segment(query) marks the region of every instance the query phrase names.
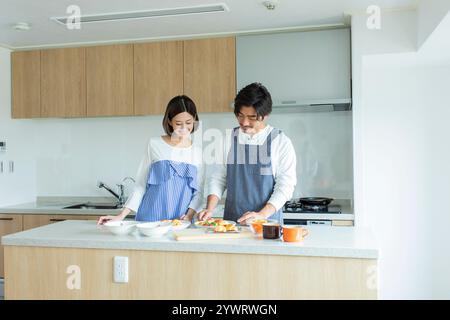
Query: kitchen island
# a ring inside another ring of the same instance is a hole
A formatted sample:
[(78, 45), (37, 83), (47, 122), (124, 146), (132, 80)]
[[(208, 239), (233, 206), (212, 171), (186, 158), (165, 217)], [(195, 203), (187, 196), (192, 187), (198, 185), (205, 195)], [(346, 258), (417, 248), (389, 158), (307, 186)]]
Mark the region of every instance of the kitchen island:
[[(157, 239), (140, 236), (137, 232), (127, 236), (115, 236), (96, 226), (95, 221), (73, 221), (69, 220), (2, 237), (5, 253), (5, 299), (12, 299), (377, 299), (377, 264), (378, 252), (370, 231), (364, 228), (308, 227), (310, 234), (303, 243), (285, 243), (280, 240), (267, 240), (255, 237), (236, 239), (215, 239), (184, 241), (176, 241), (171, 233)], [(129, 257), (129, 278), (127, 283), (115, 283), (113, 278), (113, 262), (115, 256)]]

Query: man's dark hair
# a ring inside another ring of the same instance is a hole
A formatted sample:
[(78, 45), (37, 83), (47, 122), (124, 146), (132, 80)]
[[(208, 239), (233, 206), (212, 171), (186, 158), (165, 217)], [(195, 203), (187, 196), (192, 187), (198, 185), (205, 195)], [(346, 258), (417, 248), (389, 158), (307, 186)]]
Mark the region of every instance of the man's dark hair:
[(246, 86), (239, 91), (234, 101), (234, 114), (237, 116), (243, 106), (249, 106), (254, 107), (258, 116), (258, 120), (270, 114), (272, 110), (272, 101), (271, 96), (267, 88), (260, 83), (255, 82)]
[(170, 100), (167, 106), (166, 111), (162, 123), (163, 128), (167, 135), (171, 135), (173, 132), (173, 128), (169, 123), (176, 115), (180, 113), (187, 112), (194, 117), (194, 127), (192, 133), (197, 129), (197, 124), (199, 120), (197, 110), (194, 102), (188, 96), (184, 95), (180, 95), (175, 97)]

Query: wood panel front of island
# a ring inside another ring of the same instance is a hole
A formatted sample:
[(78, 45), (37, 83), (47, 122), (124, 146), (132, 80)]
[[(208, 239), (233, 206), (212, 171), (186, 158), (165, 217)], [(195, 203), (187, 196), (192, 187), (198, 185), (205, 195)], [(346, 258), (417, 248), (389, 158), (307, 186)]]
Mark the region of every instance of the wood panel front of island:
[[(321, 257), (259, 254), (159, 251), (40, 247), (22, 246), (5, 246), (5, 299), (184, 299), (190, 300), (219, 299), (377, 299), (376, 279), (377, 259)], [(127, 256), (129, 260), (129, 283), (113, 283), (113, 260), (114, 256)]]

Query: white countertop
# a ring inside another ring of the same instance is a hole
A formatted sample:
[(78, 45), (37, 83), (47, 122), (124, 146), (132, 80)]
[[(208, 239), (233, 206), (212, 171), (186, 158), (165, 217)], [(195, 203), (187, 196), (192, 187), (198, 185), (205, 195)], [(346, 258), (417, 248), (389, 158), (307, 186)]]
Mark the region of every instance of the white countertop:
[(2, 245), (52, 247), (111, 249), (144, 250), (165, 251), (203, 252), (226, 253), (306, 256), (377, 259), (378, 251), (370, 229), (351, 227), (336, 227), (308, 226), (309, 236), (301, 243), (285, 243), (280, 240), (267, 240), (260, 238), (254, 238), (218, 240), (214, 239), (186, 241), (175, 241), (171, 233), (161, 238), (150, 238), (142, 236), (137, 232), (127, 236), (116, 236), (103, 229), (98, 228), (95, 221), (81, 221), (69, 220), (1, 237)]

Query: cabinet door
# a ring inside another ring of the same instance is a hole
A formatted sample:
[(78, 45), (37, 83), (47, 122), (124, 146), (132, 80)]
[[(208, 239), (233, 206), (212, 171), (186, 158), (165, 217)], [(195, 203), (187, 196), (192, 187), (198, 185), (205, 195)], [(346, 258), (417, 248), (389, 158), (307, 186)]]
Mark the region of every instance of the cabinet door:
[(35, 214), (31, 215), (23, 215), (23, 230), (26, 230), (35, 228), (53, 223), (59, 222), (67, 220), (97, 220), (100, 216), (88, 215), (42, 215)]
[[(22, 216), (20, 215), (12, 215), (0, 214), (0, 238), (3, 236), (14, 233), (22, 231)], [(0, 245), (0, 278), (4, 278), (4, 253), (3, 246)]]
[(46, 225), (51, 223), (50, 220), (51, 215), (40, 215), (35, 214), (31, 215), (23, 215), (23, 230), (27, 230), (35, 228)]
[(119, 45), (90, 47), (86, 48), (86, 67), (87, 89), (87, 116), (125, 116), (134, 114), (133, 107), (133, 44), (127, 45)]
[(352, 221), (337, 220), (333, 220), (332, 222), (332, 226), (354, 226), (354, 222)]
[(183, 41), (164, 42), (139, 44), (134, 44), (134, 111), (136, 115), (160, 114), (164, 114), (168, 103), (174, 96), (179, 95), (183, 93)]
[(40, 51), (24, 51), (22, 52), (12, 52), (11, 55), (12, 89), (12, 118), (36, 118), (40, 117), (40, 108), (41, 104), (40, 97), (40, 72), (41, 68)]
[(236, 93), (236, 73), (235, 50), (235, 37), (223, 38), (208, 39), (184, 41), (184, 90), (186, 95), (193, 99), (198, 108), (199, 112), (232, 112), (231, 106)]
[(65, 49), (41, 50), (41, 117), (82, 117), (86, 116), (86, 77), (85, 54), (85, 48), (69, 48)]

